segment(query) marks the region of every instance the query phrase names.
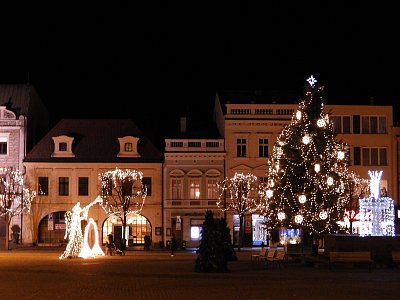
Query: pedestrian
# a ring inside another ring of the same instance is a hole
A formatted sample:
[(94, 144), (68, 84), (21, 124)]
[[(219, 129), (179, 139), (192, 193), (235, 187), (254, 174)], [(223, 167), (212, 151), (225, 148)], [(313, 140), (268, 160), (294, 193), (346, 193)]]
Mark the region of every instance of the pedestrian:
[(109, 249), (110, 251), (109, 246), (109, 240), (108, 235), (106, 235), (105, 240), (105, 256), (109, 255)]
[(107, 235), (108, 243), (108, 251), (110, 256), (112, 256), (112, 250), (114, 242), (113, 236), (111, 232), (110, 234)]
[(173, 233), (171, 240), (171, 247), (170, 245), (171, 256), (174, 256), (174, 253), (177, 247), (177, 241), (174, 234)]

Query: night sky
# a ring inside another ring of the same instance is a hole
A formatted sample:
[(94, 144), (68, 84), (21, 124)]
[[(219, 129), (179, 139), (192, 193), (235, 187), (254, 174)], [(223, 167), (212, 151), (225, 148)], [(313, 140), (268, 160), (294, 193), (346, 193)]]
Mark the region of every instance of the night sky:
[(285, 1), (260, 1), (261, 4), (248, 1), (244, 4), (237, 1), (211, 1), (216, 3), (161, 1), (107, 1), (73, 1), (53, 4), (14, 4), (3, 8), (0, 20), (1, 45), (0, 83), (32, 83), (49, 109), (52, 125), (63, 117), (133, 117), (140, 124), (159, 130), (168, 128), (153, 120), (169, 120), (190, 111), (208, 116), (217, 90), (297, 90), (300, 98), (306, 80), (312, 73), (324, 87), (328, 104), (369, 104), (372, 97), (376, 104), (394, 104), (399, 111), (400, 96), (399, 63), (400, 59), (397, 8), (374, 3), (369, 6), (364, 2), (339, 4), (290, 4)]

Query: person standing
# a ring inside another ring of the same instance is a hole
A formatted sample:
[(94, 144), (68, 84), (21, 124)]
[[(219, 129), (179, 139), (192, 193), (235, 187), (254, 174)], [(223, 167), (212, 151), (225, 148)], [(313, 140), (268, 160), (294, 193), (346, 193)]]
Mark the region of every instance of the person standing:
[(107, 257), (110, 253), (110, 246), (109, 239), (108, 235), (106, 235), (105, 240), (105, 254)]
[(171, 253), (171, 256), (174, 256), (174, 253), (177, 247), (177, 241), (174, 234), (173, 233), (171, 240), (171, 245), (170, 249)]
[(111, 233), (107, 235), (108, 245), (107, 244), (109, 255), (112, 256), (112, 252), (114, 241), (113, 236)]

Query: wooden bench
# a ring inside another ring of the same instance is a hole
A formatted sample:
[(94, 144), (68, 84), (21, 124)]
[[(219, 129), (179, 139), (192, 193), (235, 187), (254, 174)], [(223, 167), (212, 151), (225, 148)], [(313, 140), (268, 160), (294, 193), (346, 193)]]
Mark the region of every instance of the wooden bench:
[(264, 248), (261, 248), (259, 253), (255, 254), (252, 254), (251, 257), (251, 261), (257, 261), (261, 260), (265, 256), (267, 252), (267, 248), (263, 247)]
[(370, 271), (373, 262), (370, 251), (357, 251), (355, 252), (329, 252), (329, 259), (330, 269), (332, 269), (333, 265), (336, 264), (345, 264), (349, 263), (354, 265), (355, 264), (367, 264)]

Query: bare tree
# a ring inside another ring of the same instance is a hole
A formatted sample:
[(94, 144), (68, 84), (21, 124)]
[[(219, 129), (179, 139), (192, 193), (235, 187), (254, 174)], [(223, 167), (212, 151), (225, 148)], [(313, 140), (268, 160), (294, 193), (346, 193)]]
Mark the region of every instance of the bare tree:
[(353, 232), (353, 222), (357, 220), (356, 216), (359, 211), (359, 199), (366, 197), (367, 194), (369, 194), (369, 180), (361, 177), (354, 172), (349, 172), (349, 189), (348, 193), (350, 201), (348, 207), (346, 208), (347, 212), (347, 216), (349, 221), (350, 228), (348, 229), (350, 234), (354, 233)]
[(252, 174), (235, 173), (235, 175), (231, 178), (227, 178), (218, 184), (218, 186), (220, 193), (219, 200), (217, 204), (220, 209), (224, 211), (235, 211), (239, 216), (239, 231), (238, 250), (239, 252), (243, 242), (244, 232), (244, 225), (245, 215), (251, 214), (259, 208), (260, 201), (264, 196), (264, 192), (258, 184), (258, 180), (256, 176)]
[(36, 192), (31, 190), (26, 186), (25, 186), (23, 174), (17, 170), (13, 170), (10, 168), (0, 168), (0, 216), (4, 216), (5, 220), (6, 229), (5, 242), (5, 246), (8, 251), (9, 249), (9, 226), (13, 217), (16, 216), (21, 216), (22, 214), (30, 211), (31, 204), (36, 196)]
[[(123, 171), (117, 168), (114, 170), (99, 174), (99, 179), (101, 182), (101, 193), (103, 201), (101, 205), (105, 212), (110, 216), (112, 215), (120, 218), (122, 222), (122, 237), (125, 239), (125, 232), (127, 221), (127, 215), (132, 213), (135, 214), (140, 214), (144, 204), (147, 193), (147, 188), (142, 183), (143, 174), (140, 171), (127, 169)], [(121, 241), (125, 244), (125, 240)]]

